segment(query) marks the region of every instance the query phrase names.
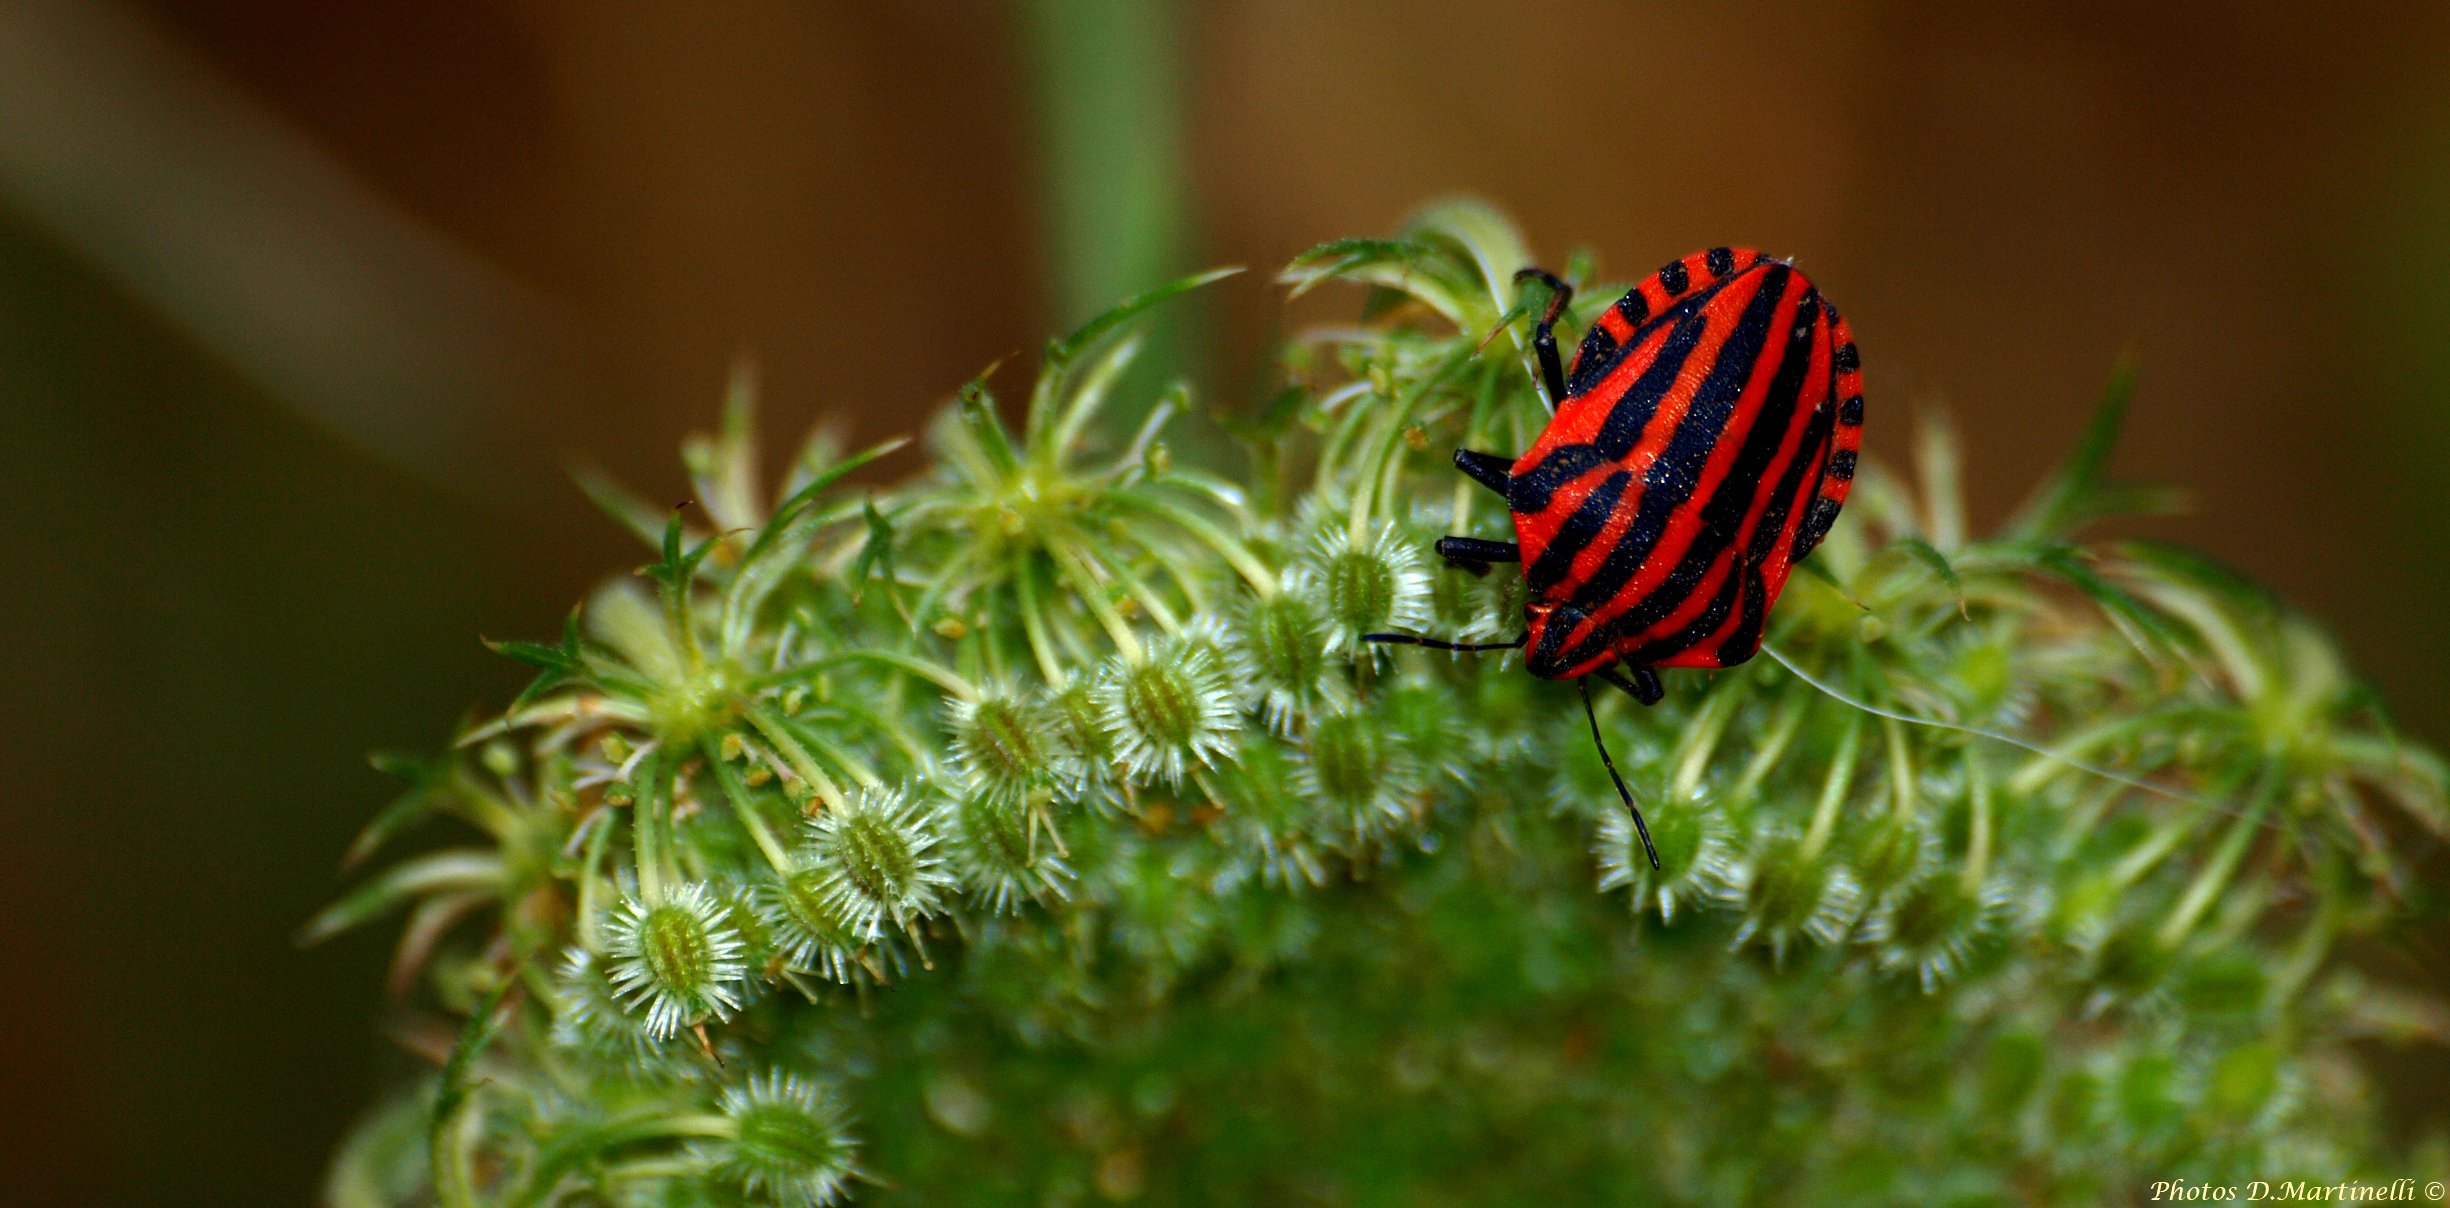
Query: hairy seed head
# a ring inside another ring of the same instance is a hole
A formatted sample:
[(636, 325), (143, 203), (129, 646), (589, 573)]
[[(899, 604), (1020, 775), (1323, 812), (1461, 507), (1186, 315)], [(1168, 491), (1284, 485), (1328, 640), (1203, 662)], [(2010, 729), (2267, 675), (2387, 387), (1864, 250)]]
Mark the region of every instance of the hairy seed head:
[(647, 1033), (659, 1041), (709, 1019), (726, 1019), (740, 1005), (745, 966), (741, 960), (744, 944), (719, 899), (702, 883), (690, 882), (666, 893), (660, 901), (625, 897), (607, 927), (608, 952), (613, 960), (611, 979), (632, 1011), (643, 1015)]
[(1079, 758), (1066, 741), (1058, 711), (1017, 691), (995, 690), (975, 699), (957, 700), (947, 708), (955, 762), (972, 788), (1002, 797), (1017, 797), (1042, 787), (1066, 796), (1075, 795), (1082, 770)]
[(806, 854), (824, 871), (826, 892), (839, 896), (853, 917), (863, 920), (866, 938), (877, 937), (879, 920), (889, 920), (906, 931), (943, 909), (943, 895), (953, 884), (941, 853), (942, 821), (934, 806), (920, 804), (903, 788), (866, 786), (841, 808), (825, 810), (811, 819)]
[(1205, 767), (1230, 750), (1232, 737), (1241, 726), (1235, 696), (1215, 632), (1203, 622), (1199, 628), (1161, 641), (1140, 661), (1123, 661), (1112, 669), (1100, 686), (1106, 729), (1120, 763), (1132, 778), (1142, 783), (1161, 781), (1176, 786), (1191, 767)]
[(831, 1090), (798, 1075), (769, 1070), (724, 1093), (720, 1107), (732, 1126), (731, 1135), (700, 1143), (700, 1158), (716, 1173), (764, 1200), (801, 1205), (829, 1205), (842, 1200), (857, 1169), (858, 1142), (850, 1130), (848, 1116)]

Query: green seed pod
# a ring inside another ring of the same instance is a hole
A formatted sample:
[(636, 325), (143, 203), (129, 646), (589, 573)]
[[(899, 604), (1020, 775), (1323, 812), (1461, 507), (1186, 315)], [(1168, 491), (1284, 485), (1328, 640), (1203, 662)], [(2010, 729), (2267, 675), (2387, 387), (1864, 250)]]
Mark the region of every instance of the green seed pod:
[(1106, 710), (1099, 683), (1095, 677), (1077, 674), (1051, 694), (1049, 704), (1057, 731), (1064, 744), (1079, 757), (1085, 780), (1102, 779), (1116, 764), (1114, 744), (1106, 726)]
[(903, 789), (868, 785), (841, 808), (827, 810), (811, 818), (806, 853), (824, 870), (826, 892), (836, 895), (861, 922), (864, 938), (875, 939), (881, 934), (880, 921), (887, 920), (906, 931), (943, 910), (943, 895), (954, 884), (941, 853), (942, 823), (937, 809), (919, 804)]
[(851, 982), (861, 966), (861, 956), (870, 948), (869, 918), (857, 905), (833, 890), (827, 870), (816, 862), (803, 860), (789, 872), (759, 885), (758, 911), (773, 935), (776, 950), (788, 967), (814, 973), (838, 982)]
[(552, 1040), (559, 1047), (608, 1059), (615, 1067), (636, 1078), (675, 1073), (670, 1049), (649, 1033), (643, 1020), (630, 1011), (619, 988), (611, 980), (605, 962), (579, 946), (570, 947), (555, 977), (555, 1009)]
[(1466, 706), (1452, 689), (1432, 676), (1407, 676), (1383, 686), (1372, 709), (1400, 762), (1413, 771), (1416, 784), (1443, 774), (1466, 780), (1479, 736), (1460, 723)]
[(1355, 849), (1364, 848), (1415, 820), (1414, 790), (1418, 781), (1380, 718), (1366, 712), (1344, 711), (1318, 717), (1304, 736), (1297, 786), (1327, 809), (1334, 821), (1335, 841)]
[(1042, 788), (1066, 797), (1076, 796), (1082, 770), (1079, 758), (1066, 741), (1056, 709), (1016, 691), (996, 690), (974, 699), (956, 699), (946, 708), (954, 760), (973, 790), (1005, 799), (1016, 799)]
[(1241, 619), (1234, 636), (1232, 660), (1235, 680), (1259, 702), (1270, 728), (1289, 734), (1299, 721), (1319, 709), (1348, 701), (1350, 690), (1329, 655), (1329, 629), (1318, 603), (1304, 592), (1280, 592), (1254, 602)]
[(2090, 945), (2088, 977), (2101, 994), (2113, 999), (2130, 1000), (2144, 996), (2160, 987), (2170, 972), (2171, 961), (2169, 953), (2146, 925), (2134, 924), (2114, 928)]
[(1043, 799), (1013, 799), (973, 792), (962, 799), (953, 810), (952, 855), (962, 879), (997, 913), (1015, 912), (1027, 901), (1064, 897), (1073, 872), (1060, 856), (1061, 842), (1045, 812)]
[(1329, 621), (1329, 649), (1339, 652), (1360, 651), (1362, 635), (1381, 631), (1418, 632), (1431, 620), (1428, 576), (1417, 543), (1403, 538), (1392, 524), (1382, 524), (1364, 540), (1354, 541), (1348, 527), (1333, 524), (1317, 539), (1295, 575), (1295, 588), (1315, 596)]
[(1181, 965), (1197, 959), (1208, 944), (1218, 924), (1216, 896), (1195, 849), (1160, 842), (1132, 841), (1120, 845), (1107, 869), (1114, 941), (1122, 950), (1151, 965), (1143, 974), (1163, 981)]
[(1161, 642), (1138, 662), (1125, 661), (1112, 668), (1098, 686), (1098, 698), (1104, 710), (1105, 728), (1120, 764), (1131, 779), (1144, 784), (1159, 781), (1178, 786), (1189, 768), (1207, 766), (1229, 750), (1240, 721), (1234, 693), (1218, 643), (1205, 626)]
[(1220, 878), (1220, 888), (1236, 887), (1254, 875), (1267, 885), (1316, 885), (1324, 882), (1325, 867), (1315, 834), (1319, 808), (1297, 782), (1299, 770), (1284, 743), (1256, 736), (1243, 742), (1234, 759), (1217, 778), (1224, 815), (1219, 824), (1219, 835), (1229, 860)]
[(779, 1204), (830, 1205), (841, 1201), (857, 1171), (858, 1142), (850, 1131), (848, 1115), (829, 1089), (796, 1075), (769, 1070), (724, 1093), (720, 1108), (732, 1127), (729, 1134), (700, 1143), (699, 1156), (716, 1176), (734, 1183), (763, 1200)]
[(2261, 957), (2247, 951), (2214, 950), (2188, 962), (2174, 982), (2178, 1001), (2191, 1012), (2204, 1017), (2241, 1022), (2250, 1021), (2263, 1009), (2271, 991), (2271, 977)]
[(1873, 915), (1865, 929), (1865, 941), (1877, 949), (1879, 966), (1890, 972), (1915, 971), (1926, 994), (1957, 976), (1973, 947), (1994, 927), (2009, 900), (2004, 889), (1992, 887), (1969, 891), (1957, 875), (1924, 875), (1902, 889)]
[(659, 1041), (705, 1021), (726, 1019), (740, 1005), (741, 986), (746, 970), (741, 958), (744, 945), (721, 902), (703, 884), (691, 882), (667, 892), (659, 902), (625, 897), (607, 924), (607, 953), (612, 961), (610, 977), (632, 1014), (642, 1016), (647, 1035)]
[(1734, 940), (1738, 946), (1759, 937), (1769, 943), (1777, 957), (1782, 958), (1788, 945), (1800, 938), (1826, 945), (1841, 940), (1856, 916), (1861, 892), (1850, 874), (1821, 855), (1807, 852), (1800, 836), (1780, 829), (1759, 837), (1745, 860), (1746, 874), (1740, 892), (1746, 915)]
[[(726, 923), (740, 938), (742, 946), (739, 957), (745, 969), (753, 973), (767, 967), (778, 953), (778, 938), (766, 915), (760, 908), (756, 889), (749, 884), (727, 880), (710, 885)], [(752, 1001), (763, 985), (762, 979), (752, 977), (744, 980), (742, 988), (744, 1001)]]
[(1733, 862), (1729, 823), (1714, 802), (1703, 798), (1647, 803), (1644, 813), (1661, 865), (1653, 870), (1629, 811), (1613, 807), (1600, 817), (1593, 848), (1601, 872), (1600, 890), (1629, 888), (1634, 909), (1655, 908), (1662, 922), (1673, 923), (1678, 908), (1728, 900), (1741, 873)]
[(1434, 623), (1441, 632), (1460, 635), (1477, 629), (1482, 618), (1481, 597), (1478, 580), (1469, 574), (1435, 574), (1429, 577), (1429, 609)]
[(1884, 816), (1864, 829), (1853, 851), (1852, 866), (1866, 893), (1877, 897), (1904, 883), (1928, 865), (1936, 862), (1938, 851), (1936, 839), (1914, 818), (1892, 814)]

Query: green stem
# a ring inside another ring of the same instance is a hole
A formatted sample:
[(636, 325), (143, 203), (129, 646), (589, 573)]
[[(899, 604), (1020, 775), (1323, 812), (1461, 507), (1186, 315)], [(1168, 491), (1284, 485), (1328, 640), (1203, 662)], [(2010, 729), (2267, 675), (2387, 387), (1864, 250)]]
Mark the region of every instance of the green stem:
[[(1187, 222), (1181, 161), (1185, 142), (1178, 5), (1171, 0), (1028, 0), (1020, 8), (1041, 136), (1057, 310), (1065, 326), (1085, 320), (1115, 298), (1130, 295), (1174, 274)], [(1161, 372), (1168, 368), (1164, 341), (1150, 357)]]
[(1092, 571), (1071, 551), (1059, 546), (1048, 546), (1047, 551), (1054, 560), (1058, 573), (1068, 581), (1073, 590), (1107, 631), (1112, 641), (1128, 662), (1136, 664), (1144, 660), (1143, 646), (1121, 614), (1106, 597), (1103, 585)]
[(975, 685), (951, 670), (928, 660), (911, 655), (885, 650), (848, 650), (826, 655), (784, 670), (759, 677), (751, 683), (752, 690), (762, 690), (812, 678), (825, 669), (847, 663), (868, 663), (905, 671), (935, 683), (950, 693), (966, 700), (975, 700), (982, 694)]
[(1901, 724), (1892, 718), (1884, 718), (1883, 723), (1889, 751), (1891, 784), (1894, 812), (1900, 818), (1912, 815), (1916, 792), (1917, 778), (1911, 751), (1907, 744)]
[(2113, 866), (2108, 876), (2108, 884), (2115, 891), (2123, 892), (2157, 865), (2194, 833), (2201, 815), (2190, 813), (2165, 821), (2139, 845)]
[(1687, 729), (1687, 740), (1672, 781), (1672, 792), (1679, 798), (1689, 797), (1696, 791), (1743, 695), (1735, 691), (1721, 690), (1712, 694)]
[(793, 770), (830, 809), (848, 810), (847, 798), (835, 782), (820, 768), (780, 717), (762, 704), (750, 704), (744, 713), (752, 725), (776, 750)]
[(1979, 755), (1970, 748), (1965, 753), (1966, 773), (1970, 783), (1972, 815), (1969, 824), (1968, 847), (1961, 883), (1969, 894), (1978, 892), (1987, 876), (1987, 866), (1991, 853), (1993, 838), (1994, 785)]
[(2174, 949), (2183, 942), (2201, 916), (2228, 883), (2259, 830), (2276, 789), (2277, 774), (2267, 770), (2247, 811), (2235, 817), (2214, 856), (2198, 873), (2175, 910), (2157, 935), (2163, 947)]
[(1115, 503), (1149, 514), (1184, 529), (1216, 552), (1263, 597), (1274, 594), (1278, 587), (1276, 575), (1240, 541), (1206, 518), (1187, 508), (1173, 506), (1143, 497), (1137, 491), (1117, 491), (1111, 496)]
[(1851, 787), (1861, 750), (1863, 725), (1860, 714), (1850, 714), (1836, 753), (1831, 762), (1807, 832), (1803, 842), (1803, 853), (1806, 859), (1817, 859), (1831, 838), (1838, 815)]
[(720, 745), (711, 738), (701, 738), (701, 750), (734, 812), (773, 868), (778, 872), (788, 872), (788, 860), (785, 850), (772, 833), (748, 789), (728, 762), (721, 757)]
[(660, 751), (644, 756), (633, 775), (643, 782), (633, 806), (633, 857), (642, 896), (650, 904), (664, 901), (663, 884), (664, 875), (661, 828), (657, 817), (657, 801), (664, 796)]
[(2272, 978), (2269, 1003), (2277, 1004), (2292, 1001), (2322, 966), (2329, 953), (2340, 924), (2341, 907), (2337, 893), (2328, 891), (2317, 894), (2318, 903), (2314, 915)]
[(597, 889), (604, 879), (601, 871), (608, 855), (610, 839), (616, 827), (617, 815), (611, 806), (600, 805), (593, 832), (589, 836), (580, 874), (577, 898), (577, 929), (582, 945), (590, 951), (602, 951), (603, 945)]
[(1029, 646), (1045, 682), (1050, 685), (1061, 683), (1064, 677), (1062, 665), (1051, 645), (1044, 610), (1045, 606), (1039, 592), (1036, 561), (1032, 559), (1024, 563), (1015, 577), (1020, 616)]
[(1415, 410), (1446, 377), (1471, 361), (1474, 352), (1469, 344), (1461, 344), (1410, 389), (1402, 393), (1381, 419), (1379, 445), (1375, 456), (1362, 468), (1379, 470), (1377, 476), (1361, 477), (1354, 483), (1354, 495), (1350, 511), (1348, 537), (1356, 547), (1365, 544), (1368, 537), (1369, 520), (1375, 515), (1377, 499), (1383, 488), (1380, 477), (1393, 481), (1402, 464), (1402, 442)]
[(1798, 732), (1811, 699), (1800, 693), (1789, 692), (1781, 703), (1779, 711), (1762, 743), (1739, 777), (1729, 795), (1736, 800), (1746, 799), (1754, 794), (1780, 759)]
[[(1110, 555), (1105, 544), (1091, 539), (1076, 526), (1065, 523), (1063, 537), (1074, 548), (1086, 550), (1095, 563), (1122, 586), (1127, 596), (1168, 634), (1181, 632), (1182, 623), (1175, 613), (1121, 557)], [(1190, 606), (1196, 611), (1205, 611), (1203, 601), (1193, 598)]]
[(469, 1109), (469, 1099), (481, 1083), (471, 1077), (475, 1062), (498, 1034), (507, 997), (520, 983), (525, 963), (504, 973), (496, 986), (485, 996), (467, 1022), (444, 1064), (428, 1133), (429, 1171), (437, 1202), (449, 1208), (476, 1208), (474, 1172), (468, 1157), (468, 1133), (475, 1131), (478, 1115)]

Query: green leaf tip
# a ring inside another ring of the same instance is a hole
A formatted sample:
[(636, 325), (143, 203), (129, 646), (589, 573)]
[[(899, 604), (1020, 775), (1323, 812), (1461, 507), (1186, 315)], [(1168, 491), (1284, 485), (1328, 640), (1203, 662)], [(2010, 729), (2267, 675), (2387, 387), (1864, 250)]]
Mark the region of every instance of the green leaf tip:
[(1049, 342), (1045, 356), (1050, 366), (1067, 367), (1086, 351), (1133, 319), (1161, 304), (1185, 293), (1225, 279), (1245, 271), (1242, 266), (1224, 266), (1185, 276), (1135, 296), (1085, 322), (1066, 336)]

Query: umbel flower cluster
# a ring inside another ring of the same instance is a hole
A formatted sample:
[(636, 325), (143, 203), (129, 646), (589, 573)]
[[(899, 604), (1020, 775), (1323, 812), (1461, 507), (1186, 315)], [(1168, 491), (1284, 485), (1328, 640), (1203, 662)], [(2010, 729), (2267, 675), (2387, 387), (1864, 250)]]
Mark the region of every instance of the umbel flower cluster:
[[(2087, 524), (2165, 500), (2103, 478), (2123, 381), (2067, 466), (1996, 534), (1968, 532), (1946, 428), (1922, 429), (1913, 479), (1875, 467), (1775, 611), (1767, 656), (1724, 674), (1677, 673), (1656, 709), (1613, 698), (1598, 713), (1658, 840), (1653, 870), (1593, 751), (1576, 694), (1499, 653), (1469, 657), (1360, 642), (1378, 630), (1482, 642), (1519, 633), (1521, 576), (1432, 567), (1437, 534), (1508, 535), (1498, 502), (1451, 471), (1448, 450), (1526, 448), (1546, 419), (1525, 360), (1520, 239), (1481, 207), (1427, 208), (1395, 238), (1326, 244), (1283, 273), (1292, 289), (1359, 283), (1362, 318), (1295, 338), (1277, 397), (1226, 415), (1195, 409), (1187, 388), (1129, 392), (1139, 313), (1209, 276), (1140, 297), (1050, 345), (1017, 408), (971, 382), (930, 430), (923, 473), (873, 494), (843, 481), (876, 456), (812, 442), (773, 492), (760, 487), (747, 398), (685, 452), (697, 499), (673, 514), (591, 487), (655, 554), (575, 611), (559, 642), (497, 644), (541, 674), (511, 706), (431, 762), (396, 764), (411, 788), (370, 826), (353, 859), (442, 814), (465, 837), (378, 871), (308, 928), (317, 937), (402, 909), (396, 1030), (425, 1071), (357, 1124), (329, 1176), (334, 1205), (1003, 1203), (1504, 1204), (1623, 1198), (1678, 1203), (2094, 1202), (2132, 1197), (2151, 1180), (2395, 1176), (2351, 1040), (2422, 1040), (2441, 1006), (2346, 967), (2337, 953), (2413, 909), (2397, 847), (2450, 829), (2441, 762), (2392, 734), (2321, 630), (2205, 560), (2147, 542), (2077, 543)], [(1238, 456), (1175, 456), (1166, 438), (1195, 424), (1229, 433)], [(1619, 292), (1573, 262), (1583, 323)]]

